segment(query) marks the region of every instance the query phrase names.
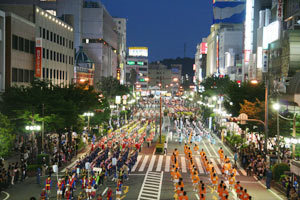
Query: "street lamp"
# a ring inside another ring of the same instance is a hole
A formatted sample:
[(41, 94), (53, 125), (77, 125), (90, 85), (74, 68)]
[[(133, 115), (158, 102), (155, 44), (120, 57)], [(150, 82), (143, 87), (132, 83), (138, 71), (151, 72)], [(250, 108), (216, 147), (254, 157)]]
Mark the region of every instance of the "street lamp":
[(279, 142), (280, 144), (279, 139), (280, 134), (279, 125), (279, 115), (280, 105), (277, 101), (274, 105), (273, 103), (273, 109), (276, 110), (277, 126), (277, 149), (278, 163), (280, 158), (279, 153), (280, 149), (279, 144), (280, 146)]
[(88, 117), (88, 133), (90, 130), (90, 117), (94, 116), (94, 113), (90, 112), (86, 112), (82, 115)]
[(37, 125), (29, 125), (24, 128), (28, 131), (40, 131), (41, 130), (41, 126)]

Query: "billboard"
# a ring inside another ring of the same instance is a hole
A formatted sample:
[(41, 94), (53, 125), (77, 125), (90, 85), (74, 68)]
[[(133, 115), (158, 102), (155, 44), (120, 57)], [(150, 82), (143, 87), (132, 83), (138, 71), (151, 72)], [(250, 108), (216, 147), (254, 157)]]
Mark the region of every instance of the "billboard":
[(35, 69), (35, 77), (40, 78), (41, 78), (42, 64), (42, 38), (36, 38), (36, 43), (35, 52), (36, 56)]
[(129, 47), (129, 56), (138, 57), (148, 57), (148, 48), (146, 47)]
[(217, 1), (213, 3), (213, 24), (224, 23), (244, 23), (246, 11), (246, 7), (245, 2), (237, 1), (239, 2), (231, 1)]
[(280, 23), (279, 21), (275, 21), (273, 22), (267, 26), (263, 28), (263, 49), (268, 49), (268, 45), (273, 42), (279, 39), (280, 37)]

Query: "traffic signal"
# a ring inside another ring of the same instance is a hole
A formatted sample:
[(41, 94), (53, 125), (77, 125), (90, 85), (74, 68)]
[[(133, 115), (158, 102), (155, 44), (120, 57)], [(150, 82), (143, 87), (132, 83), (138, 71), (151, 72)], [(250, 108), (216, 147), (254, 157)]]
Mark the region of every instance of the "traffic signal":
[(117, 80), (120, 80), (120, 68), (117, 68), (117, 77), (116, 75)]

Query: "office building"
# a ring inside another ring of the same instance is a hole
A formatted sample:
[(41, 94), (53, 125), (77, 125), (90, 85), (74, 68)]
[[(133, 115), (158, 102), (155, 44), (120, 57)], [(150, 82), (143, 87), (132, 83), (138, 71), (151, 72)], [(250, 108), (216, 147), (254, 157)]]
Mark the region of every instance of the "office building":
[(3, 92), (4, 92), (5, 88), (5, 37), (6, 39), (5, 34), (5, 12), (4, 12), (0, 10), (0, 93)]

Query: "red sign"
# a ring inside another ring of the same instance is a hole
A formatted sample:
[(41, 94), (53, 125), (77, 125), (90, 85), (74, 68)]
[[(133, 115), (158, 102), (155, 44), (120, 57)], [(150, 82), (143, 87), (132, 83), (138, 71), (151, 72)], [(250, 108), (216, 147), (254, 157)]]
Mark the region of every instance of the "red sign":
[(207, 54), (207, 43), (206, 42), (202, 42), (200, 45), (200, 54)]
[(216, 55), (217, 53), (216, 57), (216, 62), (218, 70), (219, 68), (219, 38), (217, 35), (217, 39), (216, 50)]
[(280, 21), (284, 20), (283, 19), (283, 0), (278, 0), (277, 9), (277, 19)]
[(42, 39), (40, 38), (36, 38), (36, 46), (35, 51), (36, 57), (35, 72), (35, 77), (41, 78), (42, 64)]
[(245, 63), (249, 63), (250, 59), (251, 50), (244, 50), (244, 61)]

